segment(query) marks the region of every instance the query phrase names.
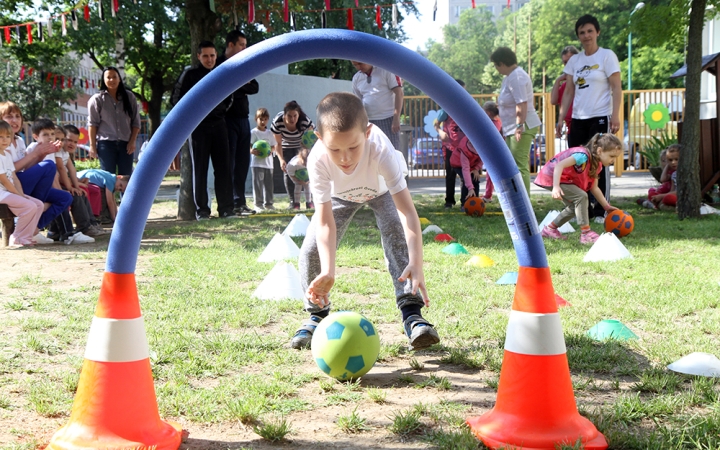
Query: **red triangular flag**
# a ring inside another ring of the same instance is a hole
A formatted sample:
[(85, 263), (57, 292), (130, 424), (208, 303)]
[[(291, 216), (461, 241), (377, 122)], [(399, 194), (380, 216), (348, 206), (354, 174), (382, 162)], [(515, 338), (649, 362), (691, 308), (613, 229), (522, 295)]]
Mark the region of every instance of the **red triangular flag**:
[(54, 75), (53, 80), (53, 87), (51, 88), (56, 89), (57, 82), (58, 76), (59, 75)]
[(359, 8), (359, 0), (355, 0), (356, 9), (357, 8)]
[(10, 27), (5, 27), (4, 32), (6, 42), (8, 45), (11, 41)]
[(28, 72), (28, 76), (31, 77), (32, 77), (34, 70), (34, 68), (30, 67)]
[(20, 75), (19, 77), (21, 81), (23, 80), (25, 76), (25, 72), (26, 70), (25, 66), (22, 66), (21, 68)]
[(46, 82), (50, 82), (50, 80), (52, 77), (52, 73), (50, 72), (49, 71), (46, 78)]
[(254, 0), (249, 0), (248, 3), (248, 22), (250, 23), (254, 23), (255, 19), (255, 9)]
[(65, 87), (69, 88), (72, 88), (73, 82), (73, 78), (69, 77), (68, 76), (67, 82), (67, 86)]
[(378, 4), (376, 7), (376, 21), (378, 28), (382, 30), (383, 26), (382, 28), (381, 12), (381, 8)]
[(330, 4), (330, 0), (325, 0), (325, 9), (328, 10), (329, 10), (331, 6)]
[(94, 78), (92, 81), (92, 88), (94, 89), (96, 88), (96, 84)]
[(353, 13), (351, 8), (348, 8), (347, 11), (347, 29), (350, 30), (354, 30), (354, 24), (353, 17)]
[(63, 76), (61, 76), (60, 85), (61, 90), (65, 85), (65, 77)]
[(288, 22), (289, 18), (289, 11), (288, 4), (288, 0), (283, 0), (283, 18), (284, 22)]
[(33, 43), (32, 32), (32, 24), (26, 24), (27, 36), (27, 40), (28, 44), (32, 44)]
[(265, 11), (265, 24), (268, 25), (270, 24), (270, 11), (268, 10), (269, 11)]
[(84, 7), (84, 18), (89, 24), (90, 20), (90, 11), (89, 4), (86, 4)]
[(476, 4), (475, 0), (472, 0), (471, 5), (472, 5), (472, 9), (475, 9), (476, 8)]
[(85, 81), (85, 89), (89, 89), (89, 82), (86, 78)]
[[(119, 1), (117, 0), (113, 0), (113, 12), (116, 13), (119, 9)], [(113, 16), (115, 15), (114, 13)]]

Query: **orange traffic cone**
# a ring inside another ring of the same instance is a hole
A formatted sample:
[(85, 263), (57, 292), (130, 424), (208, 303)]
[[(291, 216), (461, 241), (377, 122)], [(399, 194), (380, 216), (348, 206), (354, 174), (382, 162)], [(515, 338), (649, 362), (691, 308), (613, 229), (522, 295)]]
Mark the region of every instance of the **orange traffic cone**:
[(181, 442), (181, 428), (160, 420), (149, 358), (149, 350), (139, 303), (135, 278), (135, 274), (116, 274), (105, 272), (98, 303), (89, 333), (84, 362), (69, 422), (54, 434), (47, 449), (125, 449), (134, 448), (177, 449)]
[(589, 420), (578, 414), (571, 381), (564, 340), (549, 269), (520, 267), (512, 310), (508, 325), (496, 404), (492, 410), (478, 417), (468, 419), (467, 422), (474, 434), (489, 448), (520, 448), (528, 450), (552, 450), (562, 444), (574, 445), (580, 440), (585, 450), (607, 449), (608, 445), (604, 437)]

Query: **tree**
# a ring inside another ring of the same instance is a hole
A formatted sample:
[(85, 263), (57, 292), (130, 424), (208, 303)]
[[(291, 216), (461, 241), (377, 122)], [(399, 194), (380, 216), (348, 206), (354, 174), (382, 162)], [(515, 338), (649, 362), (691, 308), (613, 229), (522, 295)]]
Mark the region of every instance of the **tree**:
[(452, 77), (462, 79), (466, 84), (467, 90), (472, 93), (481, 93), (490, 92), (495, 88), (483, 82), (482, 73), (477, 69), (486, 65), (493, 50), (493, 43), (497, 34), (497, 30), (490, 13), (486, 8), (467, 9), (462, 13), (457, 24), (443, 27), (443, 42), (429, 41), (428, 46), (428, 59), (450, 74)]

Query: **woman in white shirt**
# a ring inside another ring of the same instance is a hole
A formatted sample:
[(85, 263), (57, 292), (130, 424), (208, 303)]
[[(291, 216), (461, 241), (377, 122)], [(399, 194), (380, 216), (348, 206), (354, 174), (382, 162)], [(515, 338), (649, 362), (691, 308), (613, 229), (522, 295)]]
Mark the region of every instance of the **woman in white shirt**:
[[(572, 82), (567, 82), (558, 117), (564, 118), (572, 102), (572, 118), (570, 130), (567, 138), (569, 147), (585, 146), (596, 133), (615, 133), (620, 129), (619, 110), (622, 99), (620, 68), (617, 56), (611, 50), (599, 47), (597, 41), (600, 34), (600, 26), (596, 18), (591, 15), (585, 15), (578, 19), (575, 25), (576, 34), (581, 42), (584, 51), (568, 59), (564, 72)], [(610, 193), (609, 169), (605, 166), (599, 177), (598, 185), (608, 202)], [(592, 202), (590, 206), (590, 217), (603, 217), (605, 212), (598, 202)], [(562, 132), (562, 119), (556, 126), (556, 137)]]
[(498, 72), (504, 76), (497, 102), (502, 124), (502, 133), (522, 176), (524, 184), (529, 196), (530, 188), (529, 155), (532, 142), (539, 129), (541, 122), (533, 104), (533, 91), (532, 82), (529, 76), (522, 68), (517, 65), (517, 58), (514, 52), (506, 47), (500, 47), (492, 53), (490, 58)]

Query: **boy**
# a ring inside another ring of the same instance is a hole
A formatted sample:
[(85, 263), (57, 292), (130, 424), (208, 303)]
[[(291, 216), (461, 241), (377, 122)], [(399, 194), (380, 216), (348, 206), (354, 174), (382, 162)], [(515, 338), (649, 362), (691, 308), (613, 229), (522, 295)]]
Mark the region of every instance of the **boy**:
[[(257, 126), (251, 130), (251, 135), (250, 140), (251, 148), (250, 152), (252, 156), (250, 165), (252, 174), (254, 203), (257, 211), (268, 210), (273, 210), (273, 191), (274, 187), (273, 178), (273, 157), (275, 153), (275, 145), (276, 141), (274, 133), (267, 128), (267, 124), (269, 120), (269, 111), (265, 108), (259, 108), (255, 114), (255, 118)], [(258, 157), (259, 152), (251, 146), (259, 140), (263, 140), (271, 145), (271, 152), (270, 156), (262, 158)]]
[[(72, 194), (70, 197), (70, 204), (66, 205), (54, 219), (48, 224), (44, 224), (41, 217), (39, 227), (49, 225), (47, 237), (55, 242), (62, 242), (66, 244), (76, 244), (93, 243), (94, 239), (74, 229), (71, 217), (68, 211), (68, 207), (72, 204)], [(55, 132), (56, 128), (54, 123), (50, 120), (46, 119), (37, 119), (32, 126), (32, 132), (35, 142), (29, 145), (26, 151), (31, 154), (38, 145), (53, 143), (59, 151), (63, 144), (56, 137)], [(53, 182), (53, 188), (61, 191), (59, 183), (57, 183), (57, 164), (56, 164), (58, 152), (46, 155), (45, 160), (51, 161), (56, 169), (55, 179)]]
[(109, 172), (99, 169), (87, 169), (77, 173), (77, 177), (81, 180), (86, 178), (90, 183), (98, 186), (104, 188), (107, 205), (109, 212), (110, 218), (114, 223), (117, 213), (117, 206), (114, 195), (114, 191), (124, 192), (127, 186), (129, 177), (124, 175), (115, 175)]
[(305, 310), (311, 314), (296, 333), (291, 342), (292, 347), (298, 349), (308, 347), (316, 326), (330, 311), (329, 293), (335, 281), (335, 255), (337, 246), (355, 213), (366, 204), (373, 210), (382, 238), (384, 254), (395, 289), (396, 303), (402, 314), (404, 328), (412, 349), (422, 349), (439, 342), (438, 334), (420, 313), (422, 305), (429, 306), (423, 271), (422, 238), (419, 221), (396, 152), (386, 135), (369, 122), (361, 100), (353, 94), (337, 92), (327, 95), (317, 106), (318, 127), (316, 133), (319, 140), (308, 157), (308, 168), (311, 192), (315, 198), (316, 209), (301, 249), (299, 264), (302, 285), (305, 292)]

